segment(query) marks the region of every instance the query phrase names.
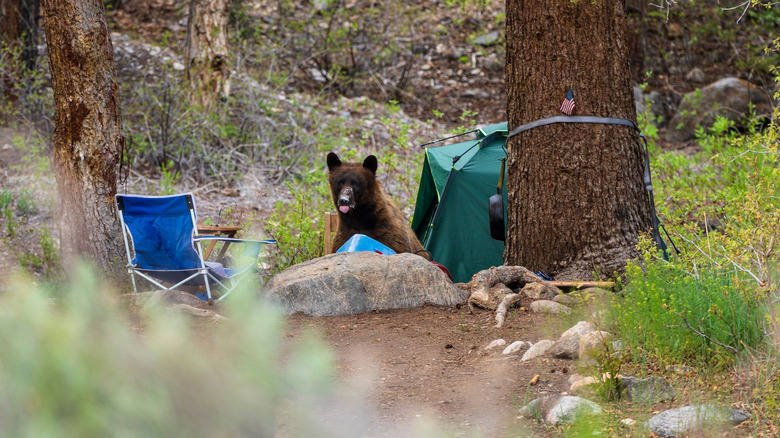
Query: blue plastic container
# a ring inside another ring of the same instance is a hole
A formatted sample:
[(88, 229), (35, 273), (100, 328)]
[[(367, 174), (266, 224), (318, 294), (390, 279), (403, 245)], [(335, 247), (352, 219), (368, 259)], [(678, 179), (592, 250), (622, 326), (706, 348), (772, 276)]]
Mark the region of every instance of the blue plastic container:
[(385, 255), (395, 255), (396, 253), (391, 249), (385, 245), (363, 234), (355, 234), (349, 239), (336, 251), (336, 253), (365, 251), (374, 252)]

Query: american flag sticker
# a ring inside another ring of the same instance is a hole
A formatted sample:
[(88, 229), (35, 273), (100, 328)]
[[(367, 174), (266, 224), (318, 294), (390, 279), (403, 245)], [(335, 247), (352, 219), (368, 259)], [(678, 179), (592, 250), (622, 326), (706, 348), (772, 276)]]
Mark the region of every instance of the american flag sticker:
[(567, 91), (566, 96), (561, 105), (560, 111), (567, 115), (571, 115), (575, 107), (574, 96), (570, 87)]

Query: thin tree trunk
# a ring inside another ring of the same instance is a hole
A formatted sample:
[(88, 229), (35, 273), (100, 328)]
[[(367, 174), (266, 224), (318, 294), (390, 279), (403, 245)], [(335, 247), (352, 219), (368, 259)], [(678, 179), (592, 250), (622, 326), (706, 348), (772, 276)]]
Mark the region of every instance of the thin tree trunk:
[[(39, 0), (0, 0), (0, 46), (3, 50), (3, 55), (0, 61), (3, 65), (2, 86), (0, 87), (5, 98), (13, 104), (19, 100), (16, 90), (16, 82), (20, 76), (26, 74), (25, 70), (30, 71), (35, 69), (37, 61), (38, 35), (38, 24), (37, 26)], [(16, 56), (11, 53), (19, 47), (21, 52)]]
[(117, 165), (120, 158), (121, 129), (118, 85), (114, 68), (114, 56), (102, 0), (43, 0), (42, 5), (55, 104), (55, 127), (53, 135), (53, 165), (58, 186), (60, 243), (64, 267), (68, 273), (77, 259), (84, 258), (94, 263), (97, 268), (112, 276), (119, 273), (125, 259), (120, 227), (114, 203), (117, 181)]
[(193, 103), (208, 108), (217, 98), (228, 98), (230, 90), (228, 56), (227, 32), (229, 0), (191, 0), (189, 13), (187, 34), (185, 47), (186, 73), (192, 89)]
[[(6, 69), (10, 69), (15, 60), (11, 54), (11, 50), (16, 47), (21, 36), (21, 0), (0, 0), (0, 46), (3, 56), (0, 60)], [(5, 71), (2, 76), (2, 85), (3, 95), (10, 103), (15, 103), (18, 99), (14, 92), (14, 79), (12, 75)]]
[[(643, 152), (640, 138), (632, 128), (612, 125), (562, 123), (535, 128), (511, 138), (508, 165), (508, 232), (504, 263), (543, 271), (560, 279), (590, 279), (594, 271), (609, 276), (615, 271), (622, 271), (627, 260), (635, 255), (639, 235), (650, 230), (650, 203), (643, 184)], [(621, 0), (606, 0), (574, 2), (567, 0), (507, 0), (507, 112), (510, 129), (541, 118), (563, 115), (559, 109), (569, 87), (573, 90), (576, 106), (573, 114), (623, 118), (636, 121), (631, 84), (625, 3)]]

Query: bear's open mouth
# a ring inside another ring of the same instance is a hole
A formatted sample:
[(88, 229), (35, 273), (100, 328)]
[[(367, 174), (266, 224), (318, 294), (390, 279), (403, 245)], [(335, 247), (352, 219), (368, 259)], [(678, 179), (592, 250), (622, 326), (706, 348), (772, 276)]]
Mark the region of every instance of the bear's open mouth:
[(354, 209), (356, 205), (352, 204), (348, 204), (350, 205), (339, 205), (338, 209), (339, 209), (340, 212), (345, 214), (349, 213), (350, 209)]

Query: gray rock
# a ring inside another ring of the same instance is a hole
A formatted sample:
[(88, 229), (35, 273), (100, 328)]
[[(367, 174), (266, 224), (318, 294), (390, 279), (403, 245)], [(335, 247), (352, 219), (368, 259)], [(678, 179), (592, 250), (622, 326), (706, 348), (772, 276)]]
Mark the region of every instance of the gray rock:
[(568, 295), (564, 294), (560, 294), (552, 298), (552, 301), (566, 306), (569, 307), (576, 305), (576, 299)]
[(542, 355), (555, 343), (550, 340), (542, 340), (538, 342), (530, 346), (530, 347), (524, 354), (521, 359), (521, 361), (527, 361)]
[(505, 348), (502, 352), (502, 354), (506, 355), (515, 353), (521, 350), (527, 346), (531, 346), (531, 344), (523, 341), (515, 341)]
[(647, 421), (646, 425), (657, 436), (666, 438), (677, 437), (692, 431), (705, 430), (717, 430), (728, 424), (737, 425), (752, 417), (746, 411), (718, 407), (711, 405), (690, 405), (684, 407), (668, 410), (654, 416)]
[(553, 357), (561, 359), (574, 359), (578, 358), (579, 352), (579, 335), (573, 335), (571, 336), (563, 337), (554, 343), (549, 350), (549, 352)]
[(427, 303), (439, 305), (454, 305), (465, 301), (469, 294), (456, 288), (441, 270), (420, 256), (407, 253), (387, 256), (366, 252), (332, 254), (293, 266), (276, 275), (268, 282), (263, 290), (266, 299), (288, 313), (302, 312), (310, 315), (323, 316), (332, 316), (361, 313), (365, 311), (417, 307)]
[(498, 42), (499, 37), (499, 33), (497, 31), (493, 31), (488, 33), (484, 35), (478, 36), (471, 40), (471, 43), (475, 45), (486, 46), (490, 46)]
[(662, 98), (659, 92), (654, 90), (645, 94), (640, 87), (633, 87), (635, 103), (637, 114), (645, 114), (648, 108), (650, 112), (649, 119), (651, 123), (657, 126), (662, 126), (665, 112)]
[(603, 353), (605, 349), (612, 346), (612, 336), (610, 333), (603, 331), (594, 331), (583, 334), (579, 339), (579, 350), (580, 366), (592, 366), (598, 363), (596, 356)]
[(485, 99), (489, 98), (490, 96), (487, 92), (480, 90), (467, 89), (462, 93), (462, 97), (466, 98), (470, 98)]
[(666, 140), (672, 142), (683, 142), (694, 138), (697, 126), (708, 128), (712, 126), (718, 114), (732, 121), (738, 121), (748, 115), (748, 107), (750, 103), (754, 103), (756, 115), (770, 115), (772, 110), (772, 103), (765, 93), (755, 85), (744, 80), (733, 77), (728, 77), (719, 80), (699, 90), (689, 93), (684, 96), (676, 114), (669, 123), (669, 128), (666, 135)]
[(560, 290), (556, 287), (537, 282), (529, 282), (520, 291), (527, 297), (533, 300), (551, 300), (560, 294)]
[(540, 313), (545, 313), (557, 315), (562, 314), (570, 314), (572, 310), (568, 307), (552, 301), (548, 300), (539, 300), (531, 303), (529, 307), (533, 312)]
[(504, 347), (508, 344), (507, 343), (504, 339), (497, 339), (492, 341), (485, 347), (485, 351), (487, 351), (495, 348)]
[(705, 79), (705, 74), (700, 68), (696, 67), (692, 69), (686, 74), (686, 78), (688, 81), (697, 82), (703, 82)]
[(522, 416), (536, 418), (542, 420), (545, 424), (553, 426), (560, 424), (568, 424), (574, 421), (582, 415), (601, 415), (602, 409), (598, 405), (586, 399), (574, 396), (552, 395), (533, 400), (518, 412)]
[(591, 322), (585, 321), (580, 321), (573, 326), (562, 333), (561, 338), (562, 338), (574, 335), (580, 336), (586, 333), (592, 332), (596, 330), (596, 328)]
[(595, 287), (592, 287), (574, 291), (570, 293), (571, 296), (578, 299), (580, 303), (588, 306), (595, 305), (601, 306), (609, 301), (613, 294), (611, 292), (601, 288)]
[(650, 378), (620, 377), (621, 386), (627, 400), (631, 402), (650, 405), (656, 403), (673, 400), (676, 396), (676, 391), (666, 380), (661, 377), (648, 377)]
[(549, 353), (554, 357), (564, 359), (575, 359), (579, 357), (579, 351), (580, 339), (583, 334), (595, 331), (595, 329), (591, 323), (585, 321), (581, 321), (569, 329), (562, 334), (558, 341), (549, 349)]

